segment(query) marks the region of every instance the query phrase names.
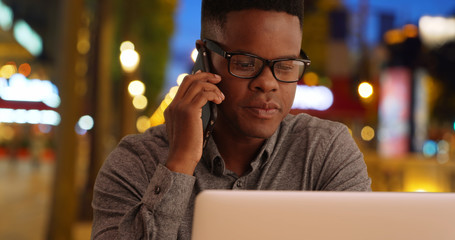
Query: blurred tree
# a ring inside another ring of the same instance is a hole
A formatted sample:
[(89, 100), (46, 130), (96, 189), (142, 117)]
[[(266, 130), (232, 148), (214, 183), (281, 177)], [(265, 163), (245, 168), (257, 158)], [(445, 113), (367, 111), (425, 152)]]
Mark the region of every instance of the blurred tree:
[[(137, 0), (125, 1), (119, 0), (113, 1), (105, 0), (87, 1), (87, 7), (93, 12), (92, 41), (93, 50), (90, 59), (89, 81), (93, 89), (91, 99), (92, 105), (91, 112), (95, 119), (95, 126), (92, 131), (92, 146), (90, 163), (85, 187), (81, 195), (79, 207), (79, 220), (89, 221), (92, 217), (91, 203), (94, 183), (98, 172), (108, 154), (119, 140), (126, 134), (135, 133), (135, 125), (137, 113), (132, 107), (131, 100), (127, 88), (130, 80), (141, 79), (146, 85), (146, 95), (149, 100), (148, 110), (154, 109), (157, 104), (157, 96), (161, 89), (164, 82), (165, 68), (169, 53), (169, 42), (173, 32), (173, 15), (176, 5), (176, 0)], [(132, 41), (135, 45), (135, 50), (141, 55), (140, 64), (137, 70), (132, 73), (122, 72), (118, 56), (120, 55), (120, 46), (123, 41)], [(115, 141), (109, 141), (114, 137)]]

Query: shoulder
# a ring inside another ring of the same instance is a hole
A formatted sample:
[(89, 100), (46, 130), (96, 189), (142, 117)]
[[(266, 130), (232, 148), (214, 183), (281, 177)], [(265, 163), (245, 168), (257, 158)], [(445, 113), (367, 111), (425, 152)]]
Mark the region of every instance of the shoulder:
[(133, 149), (140, 151), (142, 149), (159, 148), (163, 148), (163, 147), (167, 148), (168, 144), (166, 129), (164, 124), (154, 127), (150, 128), (143, 133), (139, 134), (135, 134), (129, 135), (125, 137), (120, 141), (119, 146), (125, 147)]
[(161, 125), (148, 129), (145, 133), (128, 135), (121, 140), (117, 146), (109, 155), (104, 165), (104, 168), (111, 169), (144, 169), (149, 177), (159, 163), (164, 164), (167, 158), (168, 150), (168, 143), (165, 125)]

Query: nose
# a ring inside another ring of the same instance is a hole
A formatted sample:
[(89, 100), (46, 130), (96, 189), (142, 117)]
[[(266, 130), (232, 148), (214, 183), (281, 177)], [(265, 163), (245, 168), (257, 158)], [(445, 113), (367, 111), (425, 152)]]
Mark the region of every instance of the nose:
[(261, 73), (255, 78), (251, 80), (250, 85), (250, 89), (253, 91), (258, 91), (266, 93), (271, 92), (278, 90), (279, 84), (278, 82), (273, 75), (271, 68), (271, 66), (267, 64), (266, 63)]

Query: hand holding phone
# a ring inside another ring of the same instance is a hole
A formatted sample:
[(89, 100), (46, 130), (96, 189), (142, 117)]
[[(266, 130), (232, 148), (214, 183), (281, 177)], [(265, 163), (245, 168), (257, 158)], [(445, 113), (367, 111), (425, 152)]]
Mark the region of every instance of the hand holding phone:
[(224, 96), (216, 85), (221, 81), (221, 77), (215, 74), (207, 72), (202, 72), (202, 70), (207, 71), (208, 67), (207, 60), (207, 54), (202, 53), (206, 50), (201, 46), (198, 59), (193, 70), (193, 74), (186, 76), (181, 85), (174, 99), (164, 112), (166, 127), (169, 143), (169, 154), (166, 166), (173, 171), (192, 175), (197, 164), (201, 158), (203, 149), (212, 130), (216, 116), (216, 104), (220, 104), (224, 100)]
[[(212, 101), (208, 101), (202, 108), (202, 117), (201, 115), (202, 120), (203, 130), (203, 147), (204, 149), (213, 129), (217, 116), (217, 110), (216, 105)], [(206, 49), (202, 46), (199, 50), (199, 52), (196, 60), (192, 70), (192, 75), (198, 71), (206, 72), (210, 72), (210, 68), (208, 62), (208, 58)]]

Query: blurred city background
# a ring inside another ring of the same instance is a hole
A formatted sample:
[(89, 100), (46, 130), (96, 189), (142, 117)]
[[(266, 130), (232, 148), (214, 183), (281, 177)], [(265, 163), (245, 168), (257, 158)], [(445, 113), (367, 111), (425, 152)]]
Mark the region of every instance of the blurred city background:
[[(92, 214), (90, 204), (96, 174), (107, 155), (125, 135), (141, 132), (164, 121), (162, 113), (174, 96), (179, 82), (192, 68), (195, 42), (200, 36), (200, 0), (194, 0), (0, 0), (0, 239), (10, 240), (71, 239), (89, 239)], [(364, 154), (374, 191), (437, 192), (455, 192), (455, 2), (444, 0), (305, 0), (306, 6), (302, 48), (312, 60), (311, 68), (299, 83), (292, 113), (304, 113), (345, 123)]]

